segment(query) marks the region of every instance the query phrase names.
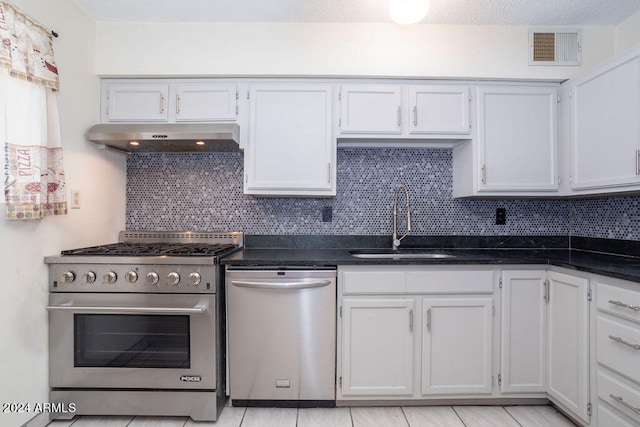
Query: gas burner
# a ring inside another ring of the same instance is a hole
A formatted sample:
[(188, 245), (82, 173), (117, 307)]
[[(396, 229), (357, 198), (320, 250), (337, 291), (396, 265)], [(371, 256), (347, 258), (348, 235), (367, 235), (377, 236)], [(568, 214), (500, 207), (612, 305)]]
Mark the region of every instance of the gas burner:
[(101, 245), (83, 248), (62, 251), (61, 254), (66, 256), (73, 255), (91, 255), (114, 256), (161, 256), (165, 255), (176, 256), (219, 256), (239, 247), (233, 244), (215, 244), (193, 243), (115, 243), (113, 244)]

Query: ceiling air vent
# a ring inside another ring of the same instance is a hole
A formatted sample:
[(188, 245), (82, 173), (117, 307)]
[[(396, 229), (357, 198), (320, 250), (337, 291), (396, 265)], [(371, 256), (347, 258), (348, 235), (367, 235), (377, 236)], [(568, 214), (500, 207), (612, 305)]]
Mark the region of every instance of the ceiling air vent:
[(581, 65), (582, 35), (580, 29), (553, 29), (549, 30), (541, 29), (529, 30), (529, 65)]

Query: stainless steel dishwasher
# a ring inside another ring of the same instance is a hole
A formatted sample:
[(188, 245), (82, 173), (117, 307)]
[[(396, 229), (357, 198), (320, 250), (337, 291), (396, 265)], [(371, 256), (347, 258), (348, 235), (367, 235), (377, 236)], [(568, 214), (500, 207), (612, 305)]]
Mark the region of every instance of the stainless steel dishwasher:
[(277, 267), (260, 269), (234, 266), (227, 269), (226, 276), (229, 364), (229, 394), (233, 406), (269, 406), (328, 407), (335, 406), (336, 286), (336, 268), (309, 268)]

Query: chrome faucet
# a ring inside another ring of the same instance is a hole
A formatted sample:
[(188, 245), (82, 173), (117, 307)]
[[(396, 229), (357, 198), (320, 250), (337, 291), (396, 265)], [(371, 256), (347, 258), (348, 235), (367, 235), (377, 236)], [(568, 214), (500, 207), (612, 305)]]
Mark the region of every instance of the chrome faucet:
[[(407, 236), (411, 231), (411, 215), (409, 194), (409, 190), (406, 185), (401, 184), (396, 187), (393, 208), (393, 236), (392, 249), (397, 250), (401, 243), (401, 240)], [(397, 223), (397, 217), (398, 195), (401, 189), (404, 191), (406, 202), (406, 230), (405, 234), (398, 238)]]

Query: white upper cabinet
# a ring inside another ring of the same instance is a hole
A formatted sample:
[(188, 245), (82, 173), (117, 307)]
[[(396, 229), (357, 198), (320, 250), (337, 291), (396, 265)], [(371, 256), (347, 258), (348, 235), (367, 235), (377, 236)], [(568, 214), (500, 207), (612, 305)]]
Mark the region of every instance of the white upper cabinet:
[(559, 191), (558, 157), (558, 85), (543, 86), (515, 85), (481, 86), (477, 89), (477, 133), (475, 141), (458, 144), (453, 150), (454, 197), (487, 196), (553, 196)]
[(118, 83), (116, 84), (106, 84), (103, 88), (103, 105), (104, 121), (111, 122), (168, 122), (168, 116), (169, 84), (147, 83)]
[(338, 134), (340, 138), (404, 140), (434, 138), (458, 139), (470, 137), (470, 87), (465, 85), (436, 85), (386, 84), (353, 84), (340, 86), (340, 116), (338, 120)]
[(188, 121), (198, 122), (217, 121), (233, 121), (236, 117), (237, 93), (235, 84), (180, 84), (175, 86), (175, 116), (177, 122)]
[(449, 86), (434, 85), (430, 86), (408, 86), (410, 111), (409, 134), (454, 134), (469, 135), (471, 127), (470, 114), (470, 88), (466, 86)]
[(119, 79), (107, 80), (102, 81), (102, 122), (166, 122), (170, 123), (187, 122), (236, 121), (237, 109), (237, 91), (235, 83), (215, 83), (202, 80), (177, 79), (173, 80), (148, 79), (130, 80)]
[(245, 149), (245, 175), (244, 190), (245, 194), (273, 196), (336, 196), (336, 141), (332, 131), (333, 89), (332, 85), (316, 84), (257, 84), (251, 86), (249, 93), (250, 108), (248, 145)]
[(599, 193), (636, 190), (640, 189), (640, 51), (636, 50), (601, 67), (584, 77), (574, 81), (571, 88), (573, 118), (572, 122), (571, 161), (571, 188), (574, 192), (586, 194), (593, 193), (592, 189)]
[(403, 113), (402, 108), (403, 102), (402, 89), (400, 85), (346, 85), (341, 87), (340, 96), (340, 111), (339, 128), (341, 134), (352, 134), (357, 133), (368, 134), (401, 135), (403, 127)]

